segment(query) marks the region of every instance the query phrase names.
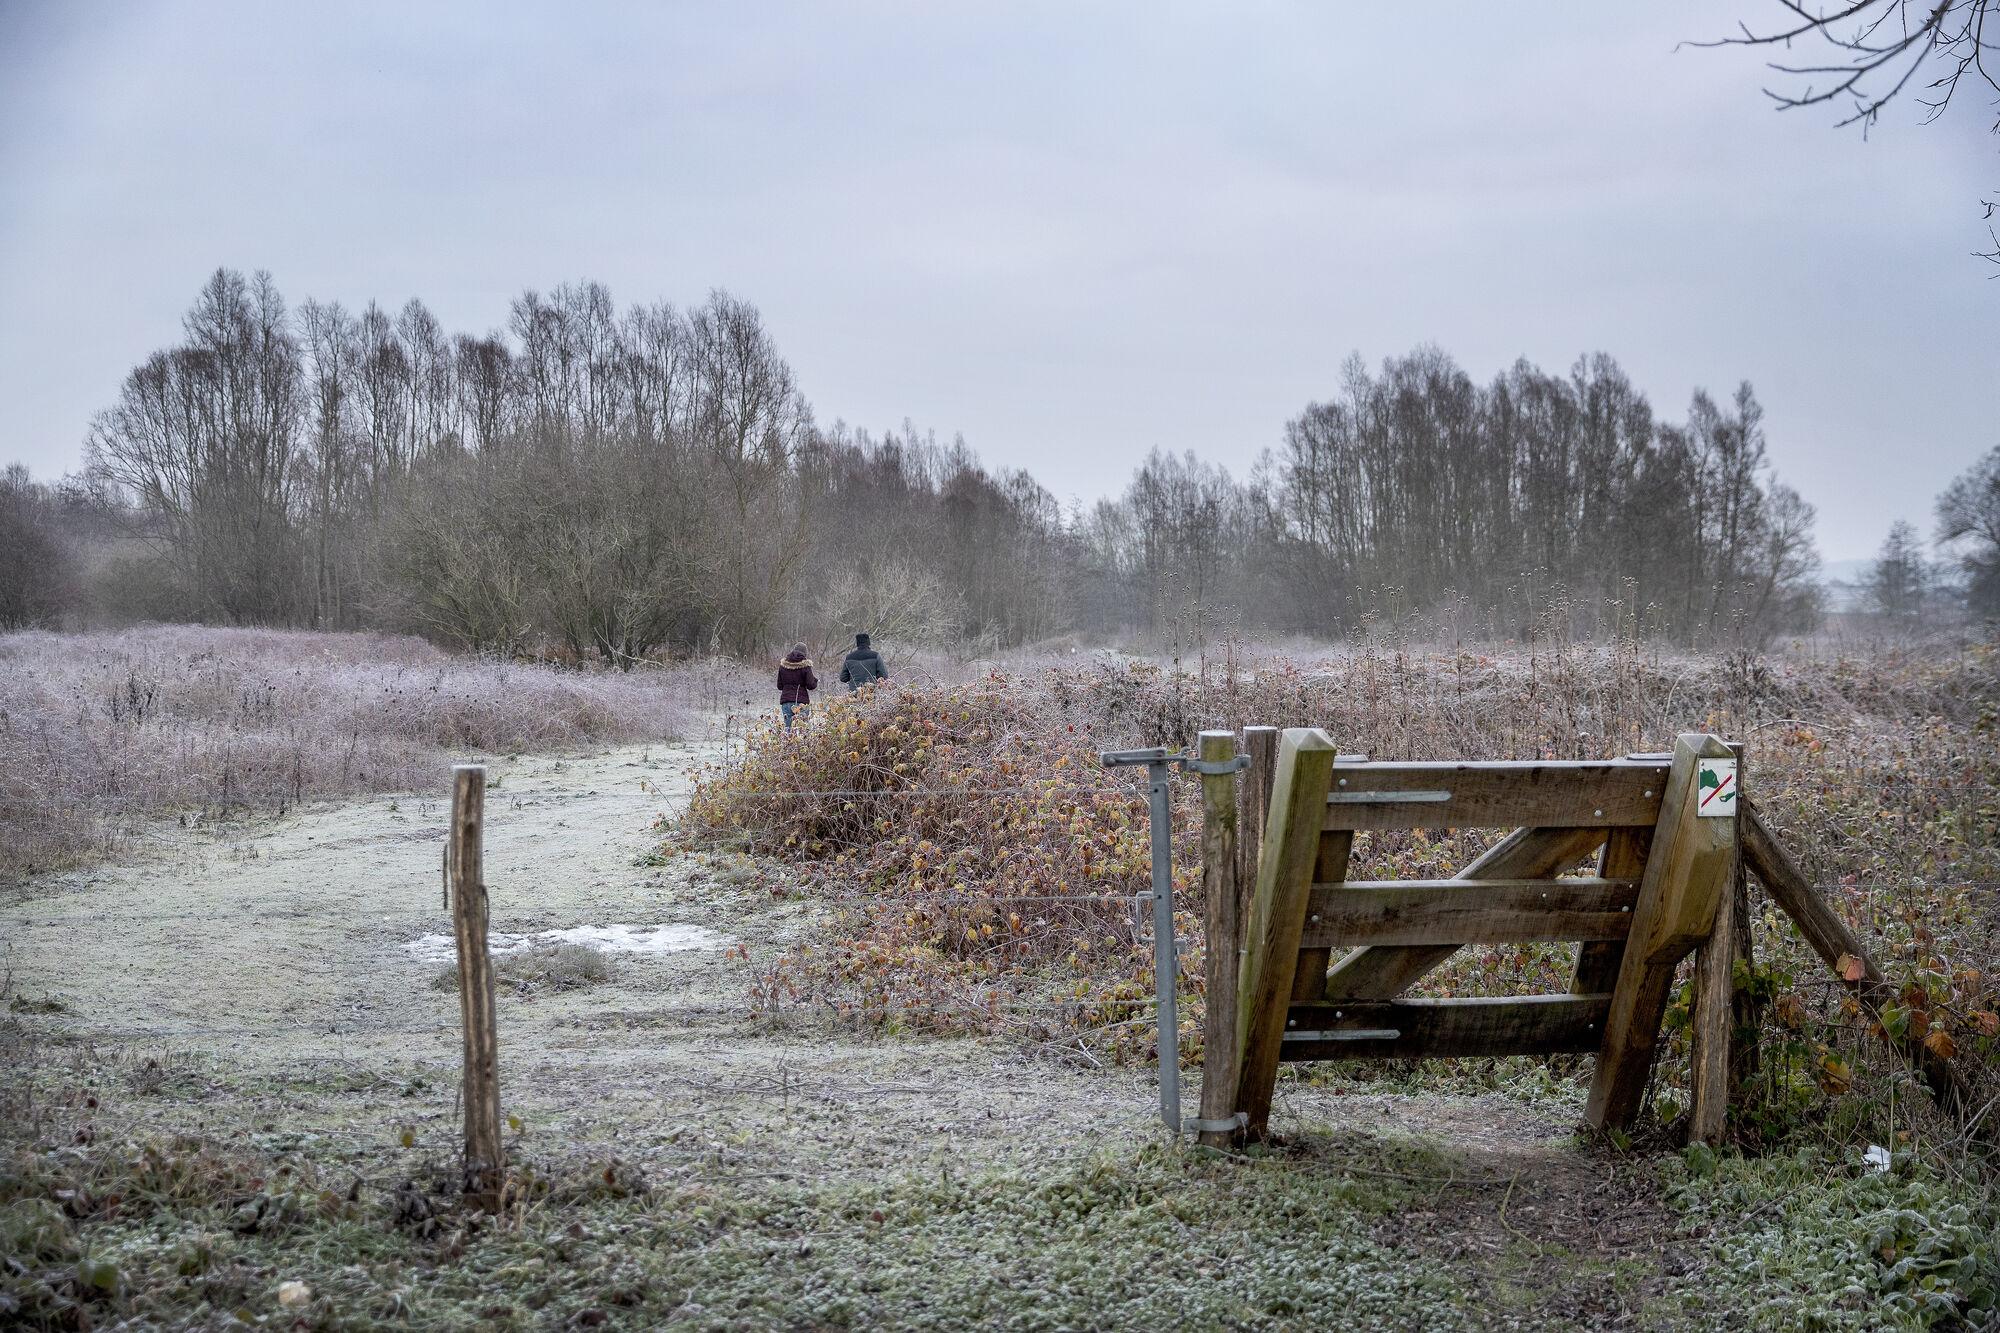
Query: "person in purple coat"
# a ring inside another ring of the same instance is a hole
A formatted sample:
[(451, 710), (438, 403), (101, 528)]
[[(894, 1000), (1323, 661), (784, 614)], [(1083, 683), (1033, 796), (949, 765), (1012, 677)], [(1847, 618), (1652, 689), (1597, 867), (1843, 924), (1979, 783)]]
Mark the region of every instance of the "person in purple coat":
[(807, 655), (805, 645), (801, 643), (794, 645), (781, 663), (777, 675), (781, 711), (786, 729), (792, 728), (795, 714), (810, 708), (810, 693), (819, 687), (812, 661)]

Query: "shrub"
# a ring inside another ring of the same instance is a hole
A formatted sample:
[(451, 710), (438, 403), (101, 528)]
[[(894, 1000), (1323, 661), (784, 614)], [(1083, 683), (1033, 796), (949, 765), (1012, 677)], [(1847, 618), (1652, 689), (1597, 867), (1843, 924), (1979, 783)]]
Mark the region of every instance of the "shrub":
[(689, 842), (728, 841), (789, 862), (813, 893), (836, 904), (828, 941), (784, 955), (758, 975), (753, 998), (767, 1010), (802, 1001), (899, 1028), (942, 1032), (1022, 1022), (1039, 1033), (1127, 1030), (1151, 986), (1147, 949), (1135, 931), (1130, 893), (1148, 881), (1150, 861), (1143, 791), (1099, 771), (1092, 727), (1059, 722), (1036, 694), (997, 673), (972, 684), (880, 687), (821, 707), (807, 727), (754, 734), (740, 763), (712, 771), (699, 783), (680, 830)]

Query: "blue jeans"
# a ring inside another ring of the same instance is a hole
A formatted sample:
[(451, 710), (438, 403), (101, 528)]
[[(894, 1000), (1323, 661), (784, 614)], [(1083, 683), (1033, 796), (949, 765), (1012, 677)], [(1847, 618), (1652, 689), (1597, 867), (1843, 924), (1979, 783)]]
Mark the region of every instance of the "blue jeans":
[(785, 728), (789, 730), (793, 725), (795, 713), (805, 711), (809, 705), (782, 700), (780, 706)]

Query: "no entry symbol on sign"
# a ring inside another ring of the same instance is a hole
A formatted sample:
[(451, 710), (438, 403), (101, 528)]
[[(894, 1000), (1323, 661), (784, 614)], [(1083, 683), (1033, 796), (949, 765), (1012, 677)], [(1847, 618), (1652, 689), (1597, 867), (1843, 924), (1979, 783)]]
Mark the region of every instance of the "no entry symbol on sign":
[(1736, 812), (1737, 788), (1737, 759), (1731, 758), (1702, 758), (1699, 762), (1698, 785), (1698, 814), (1704, 817), (1733, 816)]

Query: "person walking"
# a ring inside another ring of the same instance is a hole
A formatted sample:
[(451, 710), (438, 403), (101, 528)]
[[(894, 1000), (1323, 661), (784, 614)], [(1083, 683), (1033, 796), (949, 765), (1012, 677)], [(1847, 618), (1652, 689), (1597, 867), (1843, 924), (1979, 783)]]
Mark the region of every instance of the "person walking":
[(805, 645), (801, 643), (794, 645), (781, 663), (777, 673), (781, 712), (786, 730), (791, 730), (795, 715), (810, 710), (810, 693), (819, 687), (812, 660), (807, 655)]
[(888, 672), (878, 651), (871, 646), (871, 636), (866, 633), (856, 633), (855, 646), (846, 656), (838, 679), (848, 686), (850, 693), (858, 692), (863, 686), (888, 679)]

